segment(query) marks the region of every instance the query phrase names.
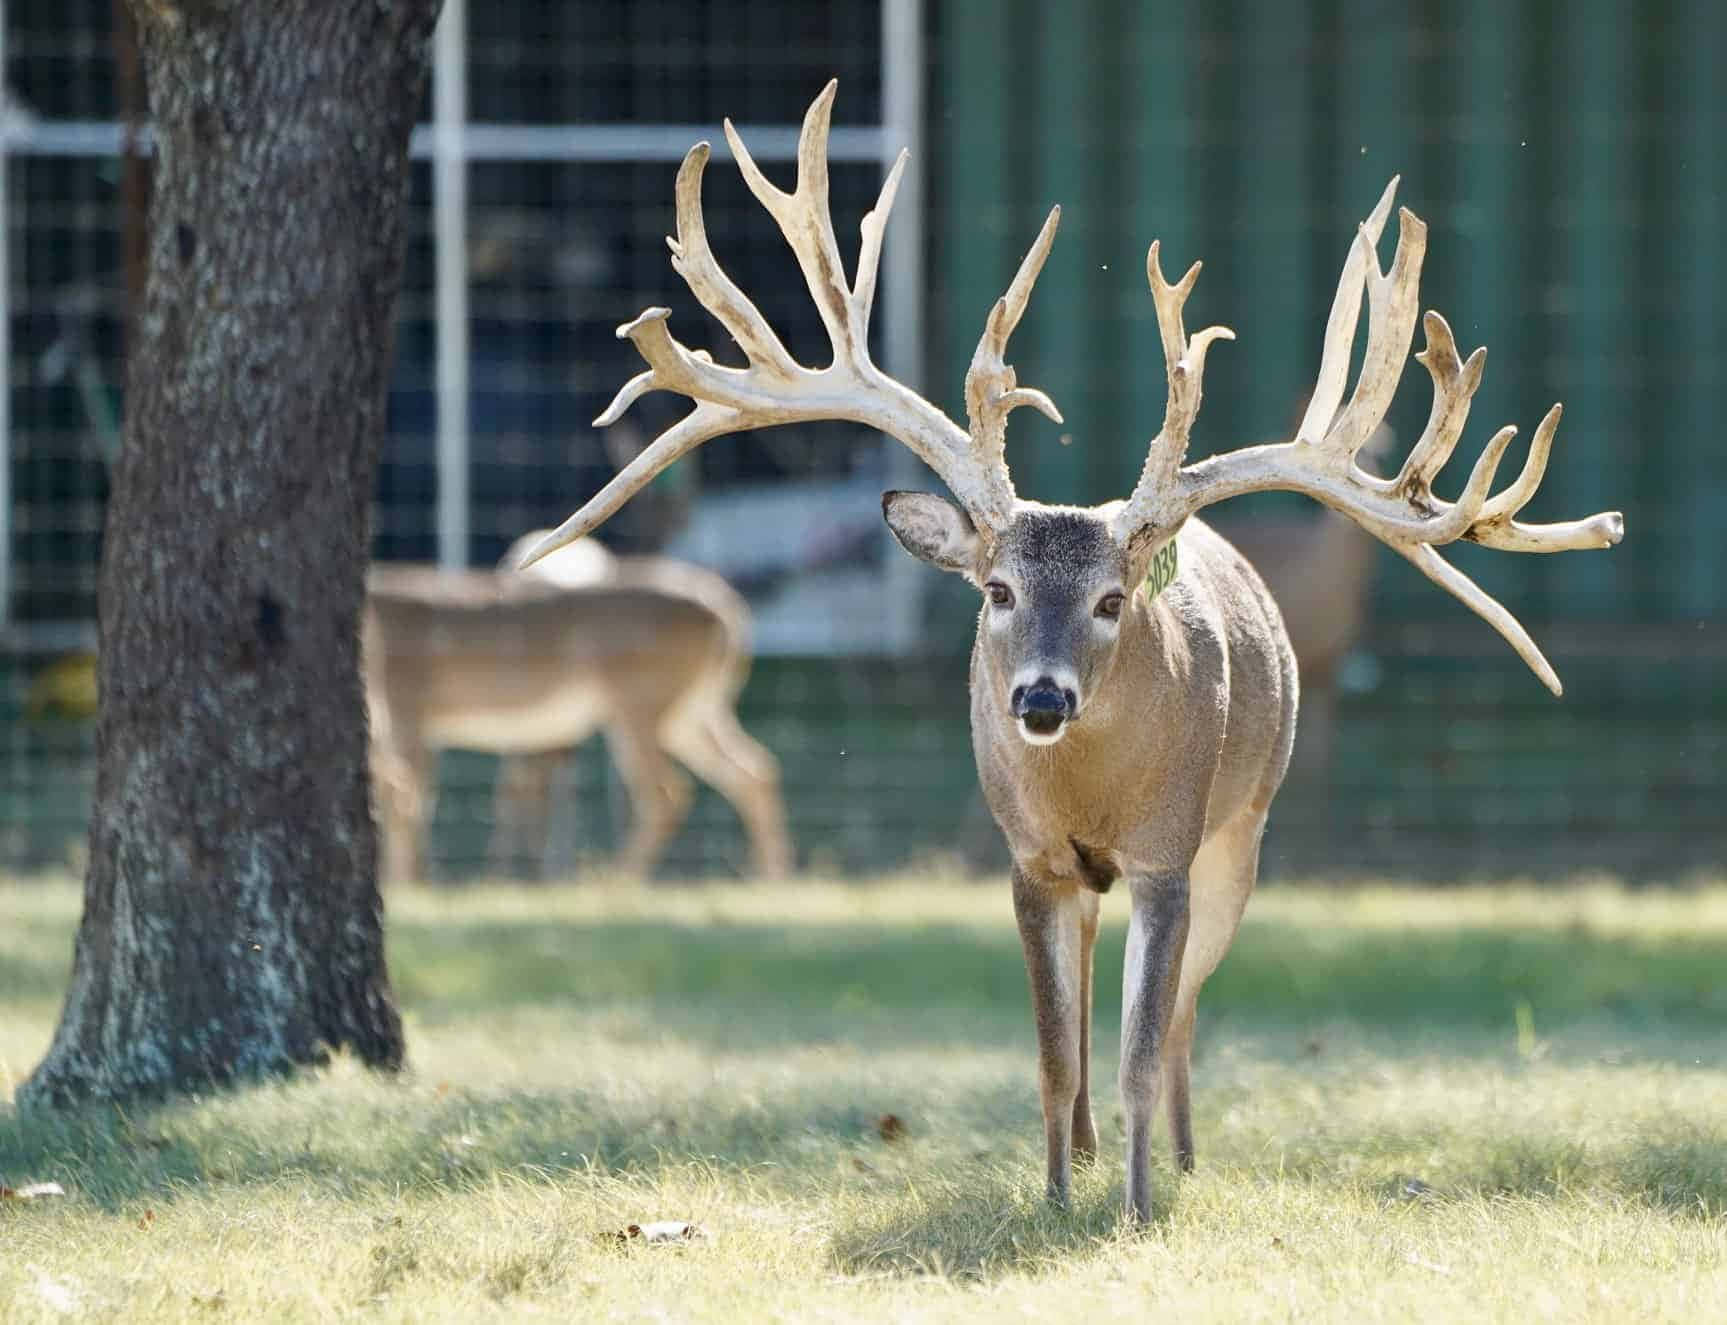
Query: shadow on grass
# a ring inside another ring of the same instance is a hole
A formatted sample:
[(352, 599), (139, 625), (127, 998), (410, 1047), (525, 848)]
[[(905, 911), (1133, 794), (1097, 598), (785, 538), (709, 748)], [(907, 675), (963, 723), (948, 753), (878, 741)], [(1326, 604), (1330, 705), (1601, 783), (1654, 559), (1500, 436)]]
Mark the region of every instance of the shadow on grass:
[[(1035, 1178), (1029, 1160), (1022, 1179), (958, 1174), (936, 1179), (912, 1201), (886, 1205), (836, 1229), (829, 1245), (834, 1269), (847, 1275), (944, 1276), (962, 1281), (989, 1281), (1010, 1273), (1033, 1273), (1136, 1233), (1121, 1220), (1122, 1183), (1094, 1178), (1077, 1192), (1071, 1210), (1058, 1210), (1031, 1193)], [(1433, 1205), (1509, 1197), (1549, 1202), (1588, 1189), (1682, 1218), (1717, 1222), (1727, 1215), (1727, 1128), (1685, 1135), (1640, 1138), (1595, 1155), (1561, 1139), (1512, 1141), (1434, 1185), (1409, 1172), (1388, 1171), (1368, 1186), (1385, 1206), (1410, 1202)], [(1362, 1172), (1379, 1166), (1356, 1162), (1380, 1149), (1407, 1150), (1414, 1138), (1377, 1131), (1338, 1141), (1328, 1156), (1292, 1157), (1230, 1170), (1243, 1178), (1241, 1200), (1251, 1200), (1253, 1179), (1294, 1181), (1319, 1190), (1358, 1191)], [(1165, 1168), (1155, 1174), (1156, 1202), (1153, 1227), (1174, 1219), (1181, 1179)], [(1113, 1176), (1120, 1157), (1106, 1154), (1099, 1162)]]
[[(699, 1090), (671, 1102), (633, 1091), (609, 1095), (584, 1090), (447, 1090), (411, 1080), (301, 1080), (261, 1085), (138, 1108), (93, 1107), (61, 1115), (25, 1115), (0, 1107), (0, 1182), (56, 1180), (109, 1210), (142, 1195), (160, 1196), (199, 1183), (266, 1184), (292, 1178), (339, 1196), (484, 1185), (505, 1172), (546, 1182), (578, 1181), (593, 1173), (652, 1175), (688, 1164), (734, 1172), (772, 1170), (775, 1185), (787, 1191), (827, 1192), (838, 1175), (906, 1163), (919, 1153), (953, 1163), (959, 1156), (945, 1138), (930, 1138), (927, 1099), (895, 1100), (914, 1132), (890, 1148), (877, 1133), (884, 1103), (855, 1077), (789, 1085), (769, 1098), (744, 1089)], [(982, 1091), (969, 1102), (964, 1127), (1016, 1139), (1031, 1137), (1037, 1125), (1035, 1093), (1017, 1087)]]
[[(1591, 1149), (1561, 1136), (1519, 1138), (1451, 1165), (1455, 1172), (1431, 1184), (1418, 1173), (1396, 1172), (1377, 1180), (1372, 1187), (1385, 1201), (1438, 1201), (1497, 1196), (1555, 1199), (1582, 1189), (1603, 1189), (1668, 1213), (1713, 1220), (1727, 1214), (1727, 1129), (1692, 1128), (1669, 1135), (1644, 1135), (1608, 1149)], [(1323, 1159), (1284, 1156), (1283, 1174), (1316, 1183), (1324, 1183), (1339, 1172), (1334, 1157)], [(1398, 1137), (1391, 1133), (1360, 1138), (1364, 1152)], [(1461, 1139), (1456, 1148), (1464, 1152), (1480, 1149)]]
[[(717, 924), (697, 926), (644, 921), (488, 922), (397, 925), (391, 930), (391, 963), (401, 1003), (424, 1019), (448, 1021), (488, 1011), (540, 1004), (572, 1006), (632, 1000), (671, 1012), (696, 1005), (731, 1009), (736, 1032), (748, 1038), (757, 1024), (781, 1035), (780, 1011), (793, 1008), (829, 1040), (869, 1013), (898, 1014), (894, 1030), (909, 1043), (920, 1039), (928, 1010), (1030, 1017), (1018, 939), (1011, 927)], [(1361, 930), (1255, 925), (1250, 914), (1241, 936), (1205, 991), (1205, 1015), (1289, 1026), (1335, 1017), (1375, 1028), (1472, 1029), (1506, 1026), (1518, 1005), (1527, 1002), (1545, 1027), (1578, 1017), (1608, 1018), (1632, 1030), (1662, 1021), (1678, 1027), (1719, 1026), (1727, 1017), (1727, 942), (1714, 935), (1647, 938), (1500, 928)], [(1097, 1018), (1105, 1026), (1117, 1026), (1124, 929), (1118, 907), (1098, 944)], [(755, 1008), (775, 1010), (765, 1021), (748, 1015)]]
[[(566, 922), (486, 922), (454, 925), (396, 924), (390, 935), (392, 971), (401, 1004), (421, 1017), (446, 1020), (518, 1006), (612, 1004), (628, 1000), (671, 1011), (694, 1006), (772, 1009), (771, 1025), (785, 1008), (825, 1020), (830, 1032), (844, 1032), (850, 1017), (873, 1010), (910, 1014), (928, 1007), (1023, 1011), (1028, 1005), (1018, 939), (1010, 928), (982, 930), (950, 925), (914, 927), (711, 924), (698, 926), (646, 921)], [(901, 1021), (905, 1035), (918, 1035), (916, 1018)], [(747, 1038), (753, 1023), (744, 1017), (735, 1029)]]
[[(143, 1198), (158, 1206), (204, 1186), (299, 1184), (333, 1200), (368, 1200), (419, 1192), (484, 1189), (504, 1174), (531, 1183), (579, 1185), (597, 1175), (633, 1175), (650, 1182), (690, 1167), (750, 1178), (784, 1199), (827, 1200), (843, 1188), (867, 1187), (883, 1199), (838, 1205), (844, 1216), (831, 1238), (831, 1257), (838, 1272), (985, 1279), (1071, 1255), (1119, 1232), (1122, 1148), (1108, 1126), (1098, 1166), (1077, 1176), (1074, 1209), (1060, 1212), (1043, 1202), (1037, 1104), (1030, 1082), (981, 1090), (945, 1113), (934, 1095), (906, 1099), (911, 1137), (888, 1146), (876, 1134), (881, 1101), (860, 1097), (856, 1080), (795, 1083), (768, 1097), (737, 1091), (697, 1092), (677, 1101), (579, 1090), (442, 1091), (423, 1082), (376, 1083), (340, 1069), (341, 1081), (307, 1080), (237, 1091), (130, 1112), (110, 1109), (54, 1118), (24, 1117), (0, 1109), (0, 1182), (56, 1180), (102, 1209), (117, 1214)], [(1385, 1203), (1454, 1201), (1507, 1196), (1546, 1201), (1586, 1192), (1694, 1219), (1727, 1217), (1727, 1123), (1664, 1120), (1609, 1144), (1584, 1145), (1561, 1134), (1483, 1132), (1474, 1124), (1404, 1126), (1391, 1115), (1289, 1142), (1272, 1155), (1257, 1145), (1211, 1160), (1243, 1178), (1244, 1200), (1254, 1179), (1290, 1181), (1343, 1193), (1373, 1192)], [(1159, 1222), (1170, 1217), (1180, 1181), (1162, 1164), (1155, 1175)]]
[[(1033, 1272), (1047, 1264), (1071, 1265), (1076, 1254), (1094, 1251), (1123, 1231), (1121, 1187), (1095, 1179), (1077, 1183), (1071, 1207), (1059, 1210), (1042, 1197), (1041, 1170), (1018, 1181), (996, 1174), (939, 1179), (921, 1185), (914, 1200), (888, 1205), (836, 1230), (830, 1242), (829, 1259), (838, 1272), (849, 1275), (942, 1276), (962, 1282), (989, 1281), (1011, 1272)], [(1167, 1191), (1161, 1190), (1153, 1224), (1167, 1222), (1171, 1208)]]

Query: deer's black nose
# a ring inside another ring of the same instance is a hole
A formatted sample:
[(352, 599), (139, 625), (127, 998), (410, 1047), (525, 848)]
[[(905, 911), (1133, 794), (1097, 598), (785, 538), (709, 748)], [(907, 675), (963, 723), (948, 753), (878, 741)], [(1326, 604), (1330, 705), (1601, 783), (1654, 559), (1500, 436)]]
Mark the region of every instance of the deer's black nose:
[(1076, 706), (1076, 697), (1071, 690), (1060, 688), (1052, 678), (1040, 677), (1033, 685), (1016, 687), (1011, 696), (1012, 712), (1029, 730), (1040, 735), (1048, 735), (1059, 729), (1064, 722), (1073, 716)]

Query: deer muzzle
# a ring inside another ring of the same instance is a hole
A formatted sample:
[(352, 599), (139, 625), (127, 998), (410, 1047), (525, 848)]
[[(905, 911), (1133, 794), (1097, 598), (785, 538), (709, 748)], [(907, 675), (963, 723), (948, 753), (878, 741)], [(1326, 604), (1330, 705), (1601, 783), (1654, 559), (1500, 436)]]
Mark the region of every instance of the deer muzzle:
[(1031, 744), (1049, 744), (1061, 738), (1065, 724), (1077, 714), (1078, 702), (1075, 690), (1060, 686), (1052, 677), (1042, 676), (1029, 685), (1016, 686), (1011, 695), (1011, 709), (1020, 726), (1021, 735)]

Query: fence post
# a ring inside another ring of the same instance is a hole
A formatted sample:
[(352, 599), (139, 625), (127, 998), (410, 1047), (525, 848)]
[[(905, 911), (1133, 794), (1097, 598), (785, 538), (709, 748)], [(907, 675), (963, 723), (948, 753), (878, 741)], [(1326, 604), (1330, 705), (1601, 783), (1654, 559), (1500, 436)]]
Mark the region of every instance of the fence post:
[(6, 25), (4, 12), (0, 10), (0, 631), (9, 626), (11, 618), (12, 562), (11, 422), (10, 267), (9, 263), (11, 235), (8, 183), (12, 121), (10, 98), (3, 76), (6, 66)]
[(467, 228), (466, 77), (466, 0), (446, 0), (435, 38), (433, 68), (433, 128), (432, 137), (437, 356), (436, 361), (437, 561), (443, 569), (466, 569), (470, 559), (469, 426), (470, 385)]
[[(902, 147), (911, 153), (898, 192), (898, 220), (890, 223), (885, 239), (885, 272), (886, 310), (882, 325), (882, 361), (886, 371), (912, 389), (921, 390), (926, 368), (923, 333), (924, 199), (923, 79), (924, 69), (922, 0), (882, 0), (882, 166), (889, 170)], [(890, 544), (884, 570), (885, 636), (890, 651), (899, 656), (915, 651), (922, 627), (922, 604), (926, 573), (922, 566)], [(894, 489), (927, 484), (923, 466), (904, 446), (887, 441), (889, 483)]]

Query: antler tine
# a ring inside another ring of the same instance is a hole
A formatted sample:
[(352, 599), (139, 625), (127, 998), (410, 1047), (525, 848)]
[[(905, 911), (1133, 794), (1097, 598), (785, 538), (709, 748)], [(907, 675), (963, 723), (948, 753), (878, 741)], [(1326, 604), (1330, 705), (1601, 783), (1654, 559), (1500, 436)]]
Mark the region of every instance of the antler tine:
[[(1502, 494), (1490, 496), (1495, 475), (1516, 430), (1504, 427), (1487, 442), (1455, 502), (1436, 498), (1430, 486), (1454, 450), (1485, 369), (1485, 349), (1460, 360), (1450, 326), (1434, 311), (1425, 316), (1427, 345), (1417, 357), (1433, 379), (1434, 399), (1425, 429), (1395, 479), (1364, 473), (1354, 459), (1389, 407), (1413, 333), (1427, 228), (1406, 208), (1400, 214), (1400, 238), (1390, 272), (1380, 271), (1375, 249), (1398, 183), (1393, 179), (1350, 247), (1330, 313), (1315, 392), (1295, 439), (1286, 443), (1247, 448), (1179, 467), (1188, 416), (1181, 410), (1180, 307), (1192, 285), (1193, 271), (1173, 288), (1163, 282), (1152, 246), (1151, 275), (1171, 373), (1171, 404), (1164, 428), (1135, 493), (1117, 517), (1117, 535), (1130, 545), (1147, 528), (1163, 534), (1206, 505), (1243, 493), (1276, 488), (1301, 492), (1347, 515), (1494, 626), (1555, 695), (1560, 693), (1558, 677), (1516, 618), (1440, 555), (1437, 548), (1461, 538), (1515, 553), (1609, 547), (1623, 536), (1623, 516), (1609, 511), (1566, 524), (1524, 525), (1513, 519), (1536, 491), (1545, 469), (1560, 412), (1556, 405), (1537, 428), (1523, 472)], [(1339, 411), (1364, 285), (1368, 296), (1369, 324), (1364, 362), (1350, 400)]]
[(1484, 505), (1477, 523), (1510, 519), (1520, 511), (1533, 496), (1544, 476), (1554, 436), (1563, 412), (1562, 404), (1555, 403), (1537, 426), (1523, 470), (1512, 484)]
[(1394, 175), (1351, 244), (1328, 317), (1319, 372), (1309, 405), (1295, 436), (1300, 440), (1313, 441), (1323, 436), (1336, 416), (1345, 391), (1352, 348), (1357, 327), (1367, 267), (1374, 255), (1401, 179)]
[(1465, 574), (1447, 561), (1429, 544), (1393, 544), (1393, 549), (1412, 563), (1431, 581), (1451, 594), (1498, 631), (1556, 698), (1563, 696), (1563, 685), (1555, 670), (1527, 631), (1512, 613)]
[(1209, 345), (1217, 339), (1234, 340), (1234, 330), (1219, 325), (1205, 328), (1190, 339), (1185, 332), (1183, 311), (1203, 266), (1196, 260), (1173, 287), (1161, 271), (1160, 241), (1153, 241), (1147, 253), (1147, 280), (1154, 301), (1166, 366), (1168, 397), (1163, 427), (1151, 445), (1135, 488), (1114, 522), (1119, 536), (1125, 539), (1143, 528), (1173, 529), (1185, 515), (1173, 518), (1163, 507), (1188, 450), (1191, 428), (1201, 406), (1204, 362)]
[[(790, 194), (770, 183), (754, 161), (729, 117), (722, 122), (725, 134), (750, 191), (778, 223), (808, 284), (837, 357), (867, 354), (867, 326), (848, 287), (829, 208), (829, 174), (827, 148), (837, 80), (830, 80), (806, 112), (798, 142), (796, 186)], [(894, 188), (886, 188), (883, 199), (891, 206)], [(897, 189), (897, 175), (890, 175), (890, 182)]]
[(1427, 424), (1392, 485), (1397, 489), (1412, 494), (1426, 492), (1453, 452), (1483, 374), (1486, 358), (1486, 347), (1477, 347), (1466, 362), (1459, 359), (1454, 338), (1446, 320), (1436, 311), (1428, 311), (1423, 319), (1428, 346), (1413, 357), (1427, 369), (1433, 381), (1434, 397)]
[[(764, 365), (789, 378), (796, 372), (797, 365), (755, 305), (722, 270), (709, 247), (701, 196), (704, 171), (711, 154), (708, 142), (699, 142), (686, 154), (675, 183), (677, 237), (667, 239), (673, 267), (699, 301), (721, 322), (752, 363)], [(612, 409), (621, 411), (616, 401)], [(602, 415), (602, 422), (613, 421)]]
[(876, 204), (860, 221), (861, 247), (852, 296), (860, 325), (867, 328), (872, 310), (886, 223), (894, 202), (902, 175), (909, 158), (909, 150), (902, 149), (884, 182)]
[(1016, 370), (1005, 362), (1007, 342), (1023, 317), (1033, 288), (1050, 251), (1062, 212), (1058, 205), (1052, 209), (1004, 295), (993, 304), (967, 373), (964, 389), (972, 449), (981, 470), (989, 476), (1005, 514), (1010, 511), (1015, 497), (1005, 458), (1005, 434), (1008, 415), (1016, 408), (1030, 405), (1058, 425), (1064, 419), (1052, 400), (1043, 391), (1018, 386)]
[(1362, 367), (1351, 398), (1316, 443), (1335, 458), (1352, 463), (1369, 435), (1378, 427), (1388, 409), (1408, 355), (1419, 307), (1419, 277), (1426, 244), (1426, 225), (1406, 207), (1399, 212), (1399, 240), (1390, 271), (1382, 273), (1364, 225), (1359, 242), (1367, 248), (1367, 284), (1369, 307), (1369, 334)]
[[(677, 236), (669, 241), (673, 266), (699, 301), (723, 324), (749, 360), (746, 368), (716, 364), (709, 352), (687, 348), (669, 333), (669, 309), (652, 306), (617, 332), (633, 342), (649, 367), (626, 382), (596, 423), (614, 423), (645, 392), (665, 389), (689, 396), (695, 408), (627, 465), (588, 503), (521, 557), (523, 567), (597, 528), (658, 473), (706, 441), (728, 433), (788, 423), (835, 419), (858, 422), (896, 438), (935, 470), (981, 528), (1000, 529), (1011, 516), (1013, 497), (1004, 466), (981, 463), (968, 434), (933, 405), (878, 369), (868, 355), (868, 322), (875, 293), (884, 229), (906, 161), (903, 153), (885, 179), (875, 207), (864, 217), (857, 277), (848, 288), (828, 205), (827, 141), (835, 84), (830, 82), (807, 112), (798, 143), (798, 183), (790, 194), (767, 182), (729, 121), (724, 128), (744, 179), (790, 243), (835, 350), (832, 363), (816, 370), (796, 363), (750, 298), (722, 271), (709, 246), (702, 213), (701, 184), (710, 149), (701, 142), (685, 157), (676, 182)], [(1012, 391), (1012, 382), (995, 407), (1039, 402), (1039, 393)], [(1001, 338), (1022, 309), (1035, 264), (1022, 289), (1015, 284), (1016, 309)]]
[(1174, 286), (1169, 285), (1160, 268), (1160, 241), (1154, 241), (1147, 252), (1147, 276), (1157, 314), (1169, 381), (1169, 396), (1158, 446), (1172, 466), (1178, 466), (1185, 457), (1191, 430), (1201, 404), (1204, 360), (1210, 343), (1218, 339), (1234, 340), (1234, 330), (1221, 326), (1206, 327), (1190, 339), (1185, 333), (1183, 311), (1203, 266), (1196, 260)]

